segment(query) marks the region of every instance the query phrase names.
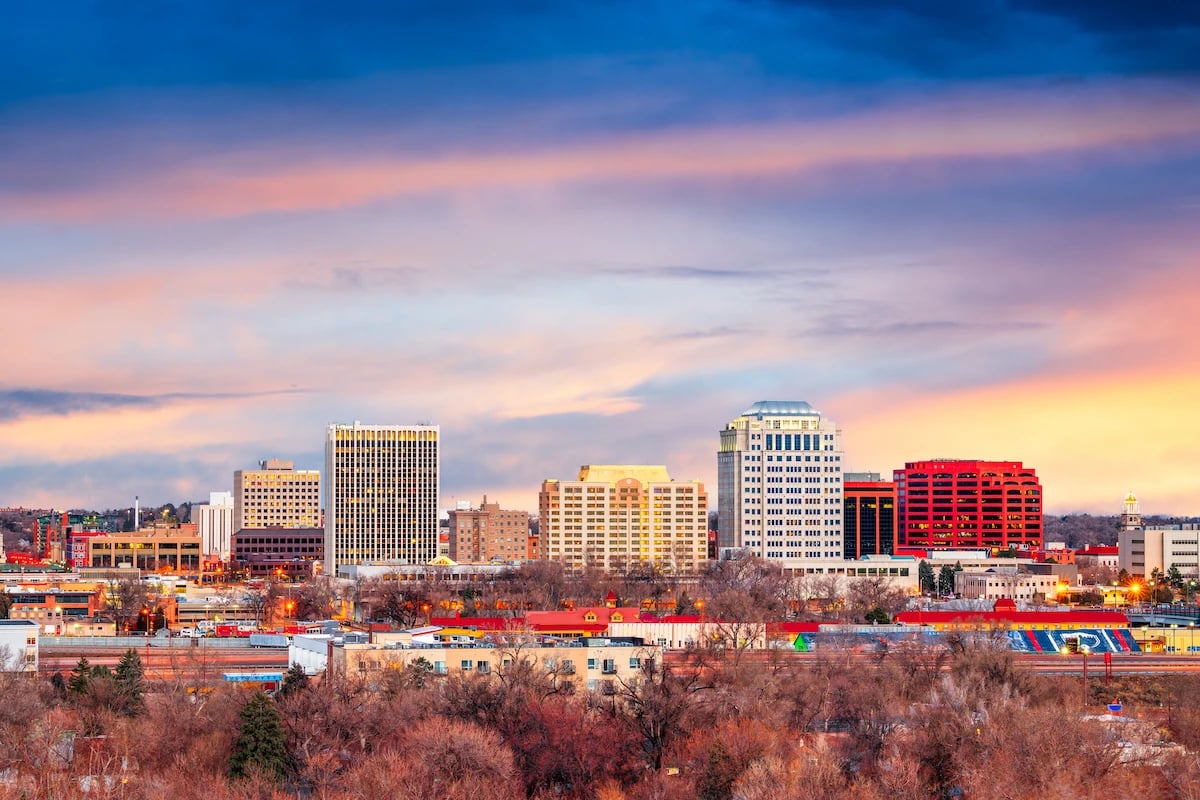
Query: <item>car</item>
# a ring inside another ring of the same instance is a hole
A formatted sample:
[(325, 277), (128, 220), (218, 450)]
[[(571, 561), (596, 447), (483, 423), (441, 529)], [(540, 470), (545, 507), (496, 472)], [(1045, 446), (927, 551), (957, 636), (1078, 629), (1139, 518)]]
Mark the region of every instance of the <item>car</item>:
[(178, 630), (177, 636), (185, 638), (202, 638), (204, 634), (194, 628), (189, 627), (185, 627)]

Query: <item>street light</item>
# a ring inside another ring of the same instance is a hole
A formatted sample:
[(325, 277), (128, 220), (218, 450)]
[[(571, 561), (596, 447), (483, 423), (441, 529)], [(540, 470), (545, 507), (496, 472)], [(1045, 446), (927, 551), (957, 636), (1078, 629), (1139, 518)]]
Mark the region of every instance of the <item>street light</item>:
[(1082, 701), (1085, 710), (1088, 703), (1088, 666), (1087, 657), (1090, 652), (1090, 648), (1086, 645), (1079, 644), (1078, 638), (1065, 642), (1060, 652), (1064, 655), (1078, 654), (1082, 656), (1083, 664)]

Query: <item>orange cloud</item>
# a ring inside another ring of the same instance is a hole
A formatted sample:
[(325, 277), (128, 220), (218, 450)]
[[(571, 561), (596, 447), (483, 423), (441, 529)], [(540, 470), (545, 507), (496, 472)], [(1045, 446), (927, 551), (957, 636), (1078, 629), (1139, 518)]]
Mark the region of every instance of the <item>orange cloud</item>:
[(1200, 474), (1195, 467), (1195, 454), (1200, 451), (1200, 427), (1195, 424), (1195, 398), (1200, 396), (1200, 376), (1171, 371), (1139, 372), (1129, 371), (1082, 380), (1044, 378), (1000, 386), (899, 399), (892, 396), (873, 405), (865, 398), (834, 401), (842, 415), (837, 420), (846, 430), (847, 469), (889, 472), (904, 461), (931, 458), (976, 458), (1020, 460), (1038, 470), (1045, 488), (1046, 508), (1051, 514), (1085, 510), (1117, 512), (1124, 492), (1137, 490), (1148, 513), (1200, 514)]

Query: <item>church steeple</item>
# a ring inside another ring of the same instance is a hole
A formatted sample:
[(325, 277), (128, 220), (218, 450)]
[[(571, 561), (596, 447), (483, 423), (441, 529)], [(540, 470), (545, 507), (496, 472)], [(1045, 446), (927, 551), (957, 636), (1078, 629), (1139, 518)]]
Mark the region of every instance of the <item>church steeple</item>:
[(1142, 519), (1140, 511), (1140, 505), (1135, 495), (1131, 490), (1124, 500), (1121, 518), (1121, 529), (1126, 531), (1140, 529), (1142, 526)]

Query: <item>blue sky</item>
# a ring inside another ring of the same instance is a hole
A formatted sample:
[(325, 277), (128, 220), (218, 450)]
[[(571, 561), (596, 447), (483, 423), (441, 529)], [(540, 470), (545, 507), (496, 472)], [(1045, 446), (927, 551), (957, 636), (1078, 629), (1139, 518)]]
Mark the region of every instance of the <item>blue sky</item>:
[(0, 333), (8, 344), (0, 377), (0, 504), (72, 507), (201, 499), (230, 485), (233, 471), (274, 455), (319, 468), (324, 426), (332, 421), (442, 424), (444, 502), (488, 496), (531, 509), (542, 478), (570, 476), (583, 463), (665, 463), (674, 476), (715, 482), (716, 431), (756, 399), (805, 399), (842, 425), (850, 468), (884, 472), (928, 456), (1023, 459), (1043, 474), (1050, 511), (1113, 511), (1132, 487), (1149, 513), (1199, 513), (1198, 429), (1192, 421), (1200, 340), (1186, 331), (1200, 288), (1200, 9), (1189, 4), (1014, 2), (886, 4), (863, 2), (397, 4), (81, 3), (22, 7), (0, 33), (0, 269), (6, 291)]

